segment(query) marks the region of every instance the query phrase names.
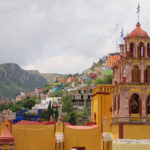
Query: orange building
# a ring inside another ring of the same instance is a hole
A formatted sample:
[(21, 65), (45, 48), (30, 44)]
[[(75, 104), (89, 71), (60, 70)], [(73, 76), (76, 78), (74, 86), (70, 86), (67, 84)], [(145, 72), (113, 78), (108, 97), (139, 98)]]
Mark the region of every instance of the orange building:
[(105, 65), (106, 67), (111, 68), (114, 62), (120, 59), (120, 53), (110, 53), (107, 57)]

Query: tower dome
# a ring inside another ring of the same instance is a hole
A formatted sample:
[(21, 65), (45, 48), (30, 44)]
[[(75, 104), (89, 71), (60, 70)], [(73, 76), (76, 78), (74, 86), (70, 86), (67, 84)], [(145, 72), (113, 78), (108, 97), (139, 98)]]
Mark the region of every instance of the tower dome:
[(133, 31), (129, 32), (131, 33), (127, 36), (131, 38), (136, 37), (144, 37), (148, 38), (149, 37), (147, 33), (147, 32), (142, 29), (141, 28), (139, 23), (137, 23), (136, 27)]

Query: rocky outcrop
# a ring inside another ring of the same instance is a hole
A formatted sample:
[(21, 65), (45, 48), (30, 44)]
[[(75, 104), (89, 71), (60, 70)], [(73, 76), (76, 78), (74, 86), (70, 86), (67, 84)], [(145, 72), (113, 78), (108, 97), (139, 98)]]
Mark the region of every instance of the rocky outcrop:
[(18, 95), (20, 92), (21, 91), (31, 91), (35, 89), (37, 87), (44, 87), (47, 82), (44, 77), (41, 76), (40, 73), (33, 73), (29, 71), (23, 70), (19, 65), (11, 63), (7, 63), (5, 64), (1, 64), (0, 67), (0, 97), (3, 98), (9, 99), (14, 97)]

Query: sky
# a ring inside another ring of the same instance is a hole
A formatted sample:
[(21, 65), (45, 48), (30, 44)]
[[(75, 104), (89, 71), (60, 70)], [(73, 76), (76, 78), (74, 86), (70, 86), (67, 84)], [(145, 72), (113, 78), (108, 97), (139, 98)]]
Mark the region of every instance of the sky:
[(38, 70), (42, 73), (60, 73), (64, 74), (73, 73), (80, 73), (84, 70), (88, 69), (93, 63), (98, 61), (102, 57), (108, 55), (108, 53), (118, 52), (119, 50), (117, 45), (120, 43), (120, 34), (123, 27), (124, 35), (131, 32), (134, 29), (137, 22), (137, 6), (139, 1), (141, 7), (140, 16), (140, 23), (142, 28), (147, 31), (150, 36), (150, 20), (149, 16), (150, 12), (150, 0), (0, 0), (0, 64), (5, 63), (16, 63), (25, 69), (32, 70)]

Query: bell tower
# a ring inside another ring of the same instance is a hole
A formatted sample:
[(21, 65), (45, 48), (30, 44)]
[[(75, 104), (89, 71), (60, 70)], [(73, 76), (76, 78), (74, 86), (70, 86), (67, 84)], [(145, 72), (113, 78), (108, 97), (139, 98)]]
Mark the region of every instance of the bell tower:
[(138, 22), (135, 29), (128, 34), (124, 39), (124, 43), (120, 44), (120, 60), (114, 62), (113, 67), (113, 82), (115, 89), (114, 87), (113, 100), (113, 111), (112, 113), (113, 121), (124, 122), (150, 122), (149, 115), (150, 117), (150, 39), (146, 31), (144, 31), (141, 27), (140, 23)]

